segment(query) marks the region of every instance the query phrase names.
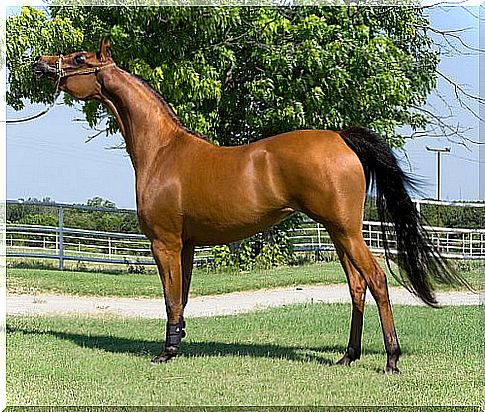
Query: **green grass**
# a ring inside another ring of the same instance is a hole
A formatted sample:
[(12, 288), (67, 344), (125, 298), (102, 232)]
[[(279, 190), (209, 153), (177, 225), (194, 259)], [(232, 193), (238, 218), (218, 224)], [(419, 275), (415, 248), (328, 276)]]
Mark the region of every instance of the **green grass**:
[[(54, 293), (86, 296), (157, 297), (162, 296), (162, 289), (160, 279), (156, 273), (140, 275), (136, 274), (114, 274), (90, 272), (75, 272), (40, 269), (16, 269), (12, 268), (7, 270), (7, 289), (9, 293)], [(228, 271), (224, 272), (209, 271), (197, 268), (194, 272), (191, 287), (191, 296), (219, 294), (240, 291), (310, 284), (329, 284), (345, 282), (345, 276), (339, 264), (335, 262), (294, 267), (282, 267), (269, 270), (256, 270), (249, 272)]]
[(183, 355), (164, 365), (152, 366), (148, 360), (160, 351), (163, 337), (163, 321), (90, 317), (11, 317), (7, 319), (7, 401), (9, 405), (311, 405), (483, 405), (482, 378), (483, 331), (480, 324), (481, 311), (480, 307), (448, 307), (437, 311), (428, 308), (395, 306), (394, 311), (403, 353), (399, 366), (402, 372), (401, 376), (390, 376), (381, 372), (386, 362), (376, 307), (367, 308), (362, 359), (349, 367), (334, 366), (345, 347), (348, 335), (350, 305), (319, 305), (291, 306), (234, 316), (188, 319), (187, 336), (183, 345)]
[[(113, 274), (102, 272), (84, 272), (60, 271), (45, 269), (31, 269), (9, 268), (7, 272), (7, 289), (9, 293), (53, 293), (86, 296), (156, 297), (162, 296), (161, 283), (158, 276), (154, 271), (145, 275), (120, 273)], [(283, 267), (267, 270), (254, 270), (250, 272), (226, 271), (220, 272), (197, 268), (194, 272), (191, 288), (191, 296), (208, 295), (289, 286), (345, 283), (346, 279), (339, 262), (328, 262), (301, 266)], [(478, 290), (483, 281), (484, 262), (464, 262), (457, 266), (459, 272)], [(398, 286), (397, 282), (390, 276), (388, 276), (390, 286)]]

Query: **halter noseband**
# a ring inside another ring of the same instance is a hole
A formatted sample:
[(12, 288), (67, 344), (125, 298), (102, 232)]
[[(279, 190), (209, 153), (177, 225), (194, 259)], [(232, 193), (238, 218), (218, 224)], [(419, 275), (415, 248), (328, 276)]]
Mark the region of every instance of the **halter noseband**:
[(73, 71), (67, 72), (62, 68), (62, 62), (64, 56), (60, 55), (56, 63), (56, 69), (57, 83), (59, 83), (62, 78), (75, 75), (82, 75), (86, 74), (97, 73), (101, 70), (108, 67), (116, 65), (114, 63), (109, 63), (101, 66), (82, 69), (76, 70), (74, 69)]

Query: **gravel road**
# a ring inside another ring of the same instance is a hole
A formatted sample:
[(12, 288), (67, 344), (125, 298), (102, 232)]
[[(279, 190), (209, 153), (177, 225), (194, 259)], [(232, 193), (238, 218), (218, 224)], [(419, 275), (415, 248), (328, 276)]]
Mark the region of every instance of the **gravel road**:
[[(348, 289), (346, 285), (331, 285), (329, 286), (313, 286), (294, 288), (284, 288), (246, 292), (241, 292), (212, 296), (195, 297), (189, 300), (185, 313), (186, 317), (198, 317), (237, 314), (272, 307), (300, 303), (350, 303), (350, 298)], [(85, 297), (58, 295), (40, 294), (38, 295), (7, 295), (7, 315), (56, 314), (72, 314), (95, 315), (107, 314), (130, 317), (165, 318), (164, 304), (162, 299), (154, 299), (106, 297)], [(484, 302), (482, 295), (461, 291), (437, 294), (438, 300), (442, 305), (478, 305)], [(424, 304), (403, 288), (390, 288), (391, 303), (396, 305), (409, 305), (418, 306)], [(368, 292), (367, 303), (376, 304)]]

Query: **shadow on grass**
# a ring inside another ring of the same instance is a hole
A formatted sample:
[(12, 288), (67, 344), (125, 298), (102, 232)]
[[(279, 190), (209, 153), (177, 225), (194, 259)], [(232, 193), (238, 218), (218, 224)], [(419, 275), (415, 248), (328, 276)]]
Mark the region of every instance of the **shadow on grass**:
[[(198, 342), (194, 341), (186, 341), (182, 343), (181, 354), (185, 357), (198, 357), (243, 356), (280, 359), (302, 362), (312, 361), (325, 365), (334, 365), (335, 361), (322, 354), (343, 354), (346, 346), (340, 345), (330, 345), (314, 348), (251, 343), (232, 343), (209, 341)], [(113, 353), (124, 353), (139, 356), (154, 356), (159, 354), (163, 348), (163, 340), (156, 341), (133, 339), (111, 336), (88, 335), (55, 331), (38, 331), (14, 327), (7, 325), (7, 333), (21, 333), (25, 335), (46, 335), (73, 342), (80, 347), (105, 351)], [(370, 349), (365, 353), (383, 353)]]

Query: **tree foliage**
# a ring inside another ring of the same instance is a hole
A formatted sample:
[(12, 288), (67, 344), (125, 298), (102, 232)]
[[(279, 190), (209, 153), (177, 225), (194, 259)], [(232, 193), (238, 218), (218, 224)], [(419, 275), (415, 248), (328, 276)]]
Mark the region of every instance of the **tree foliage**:
[[(22, 108), (25, 97), (33, 102), (48, 102), (52, 92), (52, 86), (34, 80), (28, 65), (29, 57), (41, 54), (68, 53), (77, 50), (95, 50), (102, 36), (108, 34), (112, 36), (114, 57), (120, 66), (145, 79), (171, 104), (184, 124), (221, 144), (240, 144), (292, 129), (311, 128), (342, 129), (355, 124), (370, 127), (385, 137), (395, 146), (403, 145), (403, 139), (396, 134), (396, 127), (407, 125), (414, 129), (424, 126), (427, 120), (423, 114), (415, 112), (412, 108), (423, 104), (436, 83), (437, 53), (431, 50), (431, 41), (425, 32), (429, 24), (421, 9), (407, 7), (143, 7), (50, 7), (50, 14), (25, 6), (19, 14), (7, 20), (7, 53), (10, 89), (7, 94), (7, 103), (16, 109)], [(91, 127), (97, 125), (106, 117), (104, 109), (94, 102), (87, 102), (82, 108)], [(117, 130), (113, 118), (108, 117), (109, 132)]]
[[(86, 204), (81, 204), (78, 206), (86, 206), (94, 208), (113, 209), (113, 212), (92, 210), (87, 210), (72, 208), (64, 208), (63, 213), (63, 226), (67, 228), (112, 232), (133, 233), (141, 233), (138, 225), (138, 221), (135, 213), (125, 213), (117, 212), (115, 203), (99, 197), (95, 197), (86, 201)], [(34, 198), (30, 198), (26, 200), (20, 199), (22, 203), (16, 203), (8, 204), (6, 213), (7, 223), (14, 224), (20, 224), (50, 226), (58, 226), (58, 206), (49, 198), (45, 198), (41, 200)]]
[[(465, 206), (458, 206), (451, 204), (439, 204), (421, 203), (419, 207), (422, 225), (438, 227), (449, 228), (481, 229), (485, 227), (485, 208), (481, 207)], [(364, 220), (379, 221), (379, 214), (374, 199), (365, 203)]]
[(432, 226), (454, 228), (463, 228), (480, 229), (485, 227), (485, 208), (481, 207), (465, 207), (449, 205), (448, 206), (429, 204), (421, 204), (421, 215), (423, 218), (423, 222)]

